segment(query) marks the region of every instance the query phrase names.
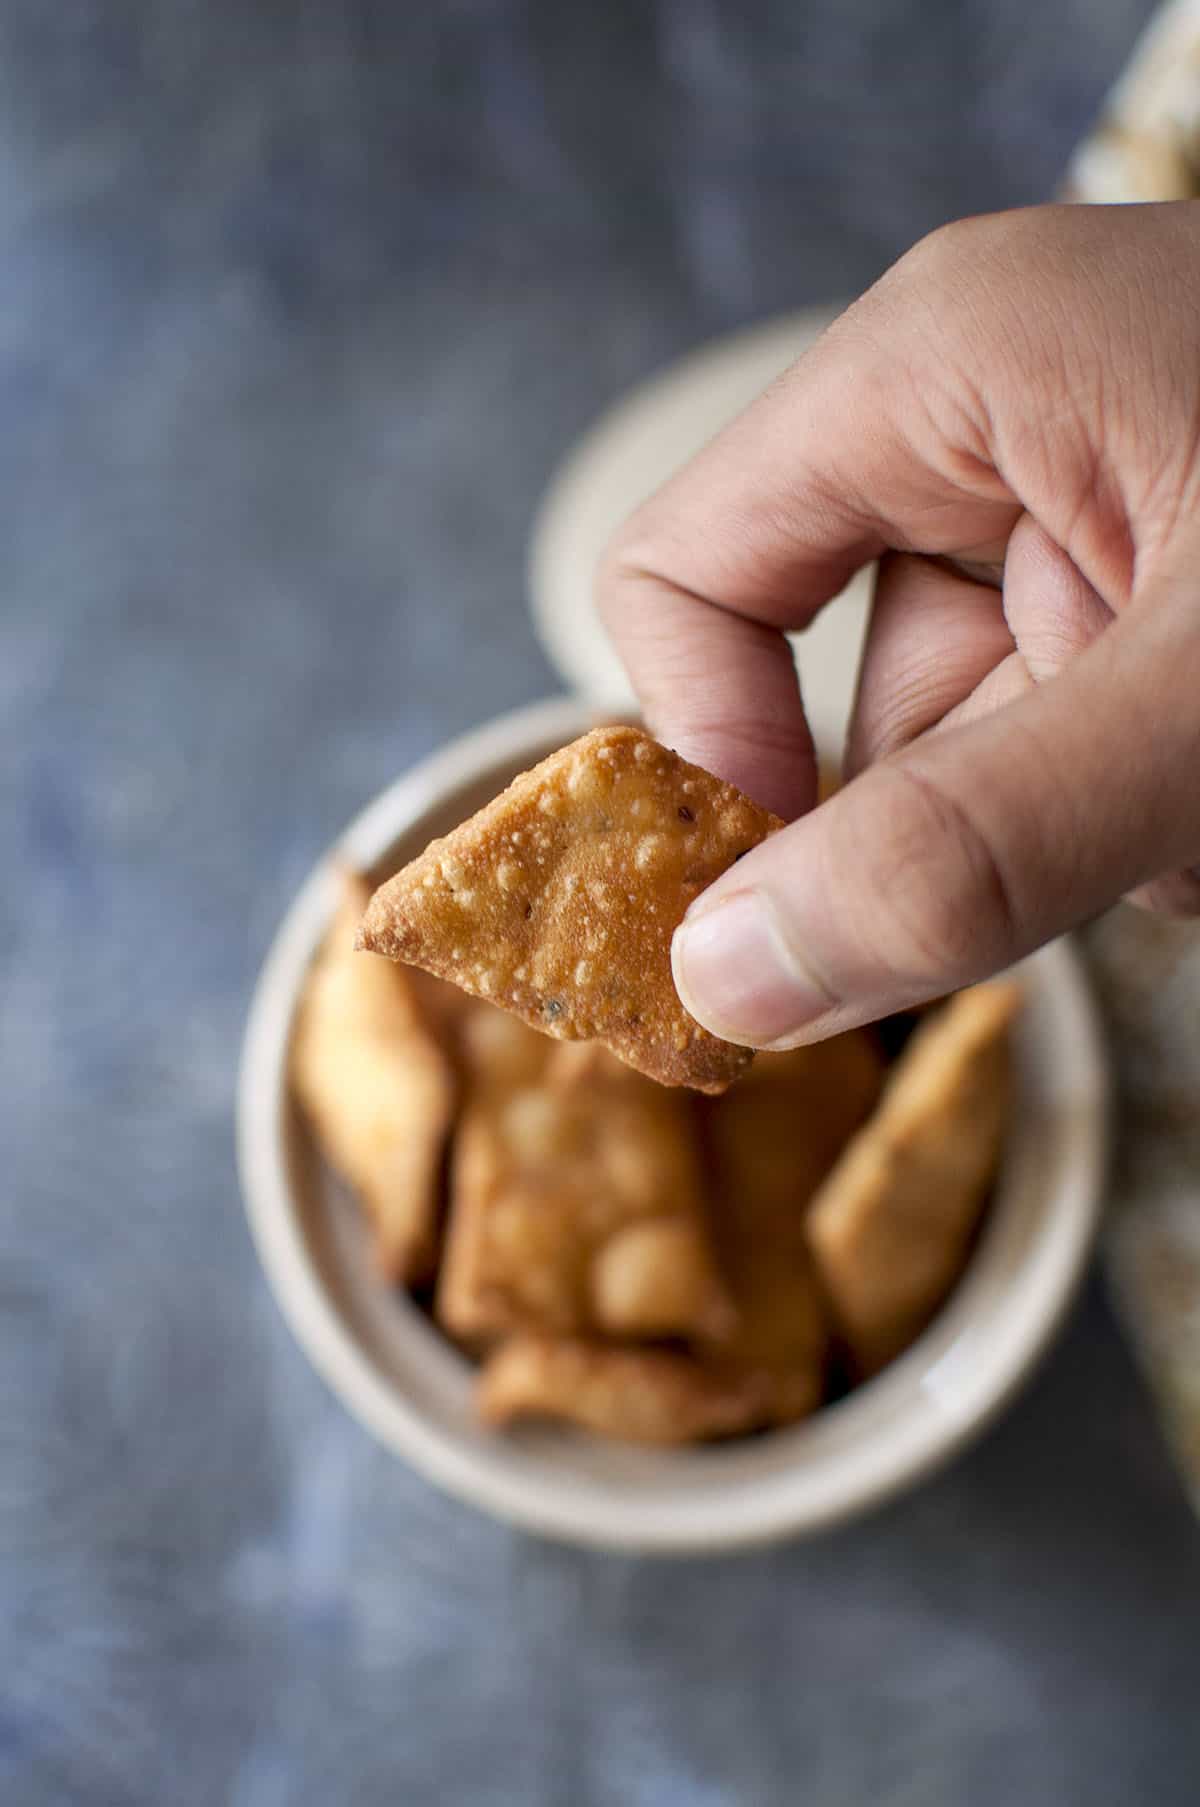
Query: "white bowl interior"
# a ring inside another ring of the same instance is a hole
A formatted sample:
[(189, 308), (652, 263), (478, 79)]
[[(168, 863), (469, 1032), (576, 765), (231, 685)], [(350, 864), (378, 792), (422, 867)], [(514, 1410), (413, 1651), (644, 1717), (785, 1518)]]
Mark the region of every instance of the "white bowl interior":
[[(326, 1171), (288, 1094), (287, 1055), (295, 1005), (337, 895), (332, 858), (315, 871), (284, 922), (260, 980), (246, 1035), (239, 1095), (239, 1151), (248, 1212), (268, 1277), (300, 1342), (343, 1400), (381, 1439), (442, 1485), (484, 1508), (541, 1532), (588, 1543), (664, 1550), (715, 1549), (816, 1528), (878, 1501), (950, 1454), (1005, 1401), (1055, 1329), (1087, 1258), (1096, 1223), (1104, 1162), (1105, 1072), (1093, 1009), (1077, 958), (1065, 942), (1045, 949), (1020, 966), (1028, 1001), (1016, 1032), (1018, 1098), (996, 1194), (968, 1269), (950, 1300), (919, 1340), (878, 1378), (794, 1428), (728, 1444), (675, 1451), (643, 1450), (553, 1428), (494, 1433), (476, 1424), (471, 1407), (472, 1370), (419, 1309), (379, 1281), (355, 1204)], [(398, 865), (493, 796), (515, 773), (590, 725), (587, 709), (572, 701), (524, 710), (452, 746), (383, 794), (351, 827), (336, 852), (358, 866)]]

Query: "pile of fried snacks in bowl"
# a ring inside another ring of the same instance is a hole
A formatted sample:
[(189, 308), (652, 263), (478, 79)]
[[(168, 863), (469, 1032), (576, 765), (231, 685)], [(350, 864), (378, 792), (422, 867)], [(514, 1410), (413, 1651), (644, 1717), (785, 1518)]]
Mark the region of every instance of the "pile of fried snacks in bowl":
[(309, 975), (290, 1051), (293, 1089), (327, 1161), (352, 1188), (371, 1227), (382, 1281), (404, 1288), (477, 1367), (476, 1409), (492, 1425), (547, 1418), (633, 1442), (682, 1445), (793, 1423), (877, 1372), (906, 1348), (936, 1313), (965, 1266), (997, 1167), (1009, 1108), (1008, 1028), (1019, 1005), (1018, 987), (1001, 981), (958, 994), (915, 1021), (849, 1032), (808, 1048), (754, 1056), (705, 1032), (684, 1013), (670, 978), (670, 937), (693, 897), (780, 823), (736, 792), (628, 726), (596, 730), (549, 758), (373, 893), (366, 875), (345, 873), (342, 903)]

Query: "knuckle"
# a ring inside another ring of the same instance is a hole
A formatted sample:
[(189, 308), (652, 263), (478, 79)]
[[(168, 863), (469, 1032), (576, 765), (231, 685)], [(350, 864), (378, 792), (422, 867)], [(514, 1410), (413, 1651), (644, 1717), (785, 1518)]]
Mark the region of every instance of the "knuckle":
[(851, 726), (851, 745), (854, 762), (860, 770), (878, 763), (902, 749), (928, 728), (947, 708), (937, 687), (937, 672), (931, 673), (926, 662), (922, 660), (908, 668), (900, 667), (888, 674), (887, 684), (875, 683), (862, 695)]
[(896, 266), (898, 271), (923, 283), (932, 277), (940, 279), (959, 270), (974, 271), (998, 245), (1008, 242), (1019, 226), (1011, 214), (979, 214), (952, 220), (935, 228), (918, 241)]
[(673, 578), (669, 534), (665, 534), (656, 496), (637, 507), (613, 533), (595, 567), (592, 590), (596, 609), (603, 626), (619, 643), (652, 630), (664, 608), (689, 594)]
[(847, 850), (857, 879), (858, 932), (889, 976), (911, 987), (949, 988), (1003, 964), (1014, 948), (1015, 935), (1009, 892), (1001, 867), (981, 831), (958, 801), (913, 767), (898, 764), (876, 768), (865, 780), (875, 786), (874, 807), (868, 812), (854, 812), (857, 845)]
[(859, 710), (852, 721), (848, 738), (845, 764), (848, 774), (857, 774), (875, 765), (906, 744), (907, 739), (899, 710), (890, 704), (877, 704), (872, 710)]
[(620, 628), (629, 611), (632, 590), (641, 586), (642, 573), (638, 570), (633, 548), (635, 543), (630, 531), (631, 523), (625, 523), (608, 542), (596, 567), (593, 588), (597, 611), (604, 626), (611, 632)]

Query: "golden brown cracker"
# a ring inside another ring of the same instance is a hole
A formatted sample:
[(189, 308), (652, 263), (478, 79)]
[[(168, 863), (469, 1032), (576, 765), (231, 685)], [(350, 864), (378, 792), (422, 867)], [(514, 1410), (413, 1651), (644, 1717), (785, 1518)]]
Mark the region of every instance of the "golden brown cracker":
[(490, 1355), (480, 1375), (476, 1394), (477, 1408), (484, 1421), (499, 1426), (526, 1419), (555, 1419), (626, 1441), (654, 1445), (678, 1445), (734, 1435), (765, 1424), (768, 1415), (762, 1389), (752, 1377), (722, 1374), (683, 1353), (615, 1346), (527, 1333), (509, 1338)]
[(722, 1350), (723, 1358), (768, 1384), (776, 1422), (802, 1417), (821, 1403), (830, 1329), (807, 1241), (804, 1218), (814, 1192), (850, 1136), (869, 1115), (883, 1084), (883, 1061), (871, 1036), (857, 1030), (808, 1048), (761, 1055), (745, 1079), (708, 1107), (706, 1124), (714, 1190), (714, 1226), (737, 1312), (737, 1330)]
[(436, 973), (562, 1040), (600, 1040), (624, 1061), (662, 1083), (718, 1093), (749, 1065), (751, 1051), (713, 1037), (686, 1013), (674, 988), (670, 959), (671, 937), (693, 899), (745, 852), (782, 824), (731, 786), (679, 758), (638, 728), (615, 726), (592, 731), (516, 779), (500, 797), (397, 874), (372, 899), (361, 928), (361, 945)]
[(895, 1067), (876, 1115), (858, 1132), (821, 1187), (808, 1214), (808, 1237), (821, 1279), (859, 1372), (876, 1373), (918, 1334), (941, 1303), (960, 1270), (998, 1160), (1009, 1108), (1009, 1027), (1020, 1005), (1020, 988), (1012, 982), (999, 982), (965, 990), (921, 1023)]
[[(467, 1102), (452, 1162), (450, 1219), (436, 1305), (438, 1318), (452, 1333), (470, 1340), (529, 1325), (568, 1334), (590, 1330), (631, 1335), (712, 1334), (725, 1327), (730, 1312), (707, 1238), (699, 1169), (686, 1099), (644, 1079), (599, 1049), (543, 1044), (551, 1049), (545, 1071), (532, 1082), (479, 1088)], [(635, 1225), (644, 1231), (632, 1244), (626, 1239)]]
[(713, 1163), (730, 1198), (746, 1197), (749, 1209), (759, 1215), (789, 1208), (797, 1194), (806, 1202), (853, 1134), (869, 1116), (882, 1091), (885, 1069), (879, 1044), (868, 1031), (853, 1031), (805, 1048), (760, 1054), (744, 1080), (704, 1110)]
[(450, 1065), (428, 1028), (405, 971), (354, 949), (355, 933), (369, 888), (361, 877), (347, 875), (342, 903), (308, 978), (290, 1051), (292, 1083), (325, 1155), (361, 1197), (373, 1225), (378, 1261), (390, 1278), (414, 1285), (428, 1279), (435, 1251), (441, 1157), (456, 1093)]

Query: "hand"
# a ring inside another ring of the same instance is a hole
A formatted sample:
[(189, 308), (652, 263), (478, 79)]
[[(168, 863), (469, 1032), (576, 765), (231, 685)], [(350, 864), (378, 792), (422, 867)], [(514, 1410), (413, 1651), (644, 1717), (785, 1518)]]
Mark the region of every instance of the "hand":
[[(1136, 889), (1154, 907), (1200, 911), (1200, 835), (1200, 202), (1129, 208), (1052, 207), (962, 222), (937, 232), (907, 255), (763, 396), (632, 517), (604, 558), (598, 600), (656, 734), (793, 821), (698, 898), (674, 942), (676, 984), (689, 1011), (723, 1037), (760, 1046), (815, 1040), (982, 978)], [(846, 788), (816, 809), (814, 755), (783, 630), (803, 627), (864, 562), (882, 559), (848, 746)]]

